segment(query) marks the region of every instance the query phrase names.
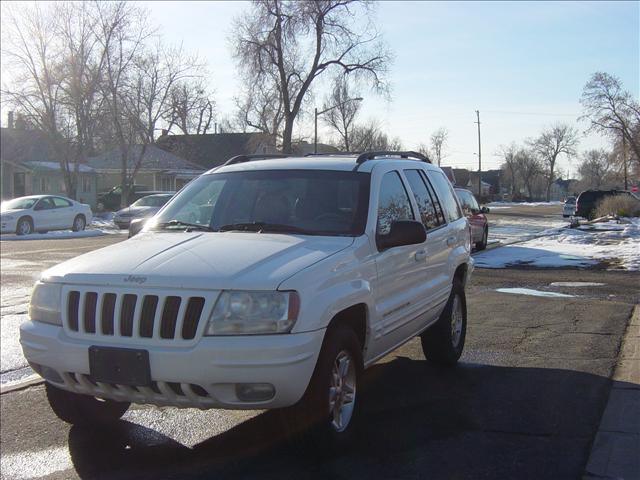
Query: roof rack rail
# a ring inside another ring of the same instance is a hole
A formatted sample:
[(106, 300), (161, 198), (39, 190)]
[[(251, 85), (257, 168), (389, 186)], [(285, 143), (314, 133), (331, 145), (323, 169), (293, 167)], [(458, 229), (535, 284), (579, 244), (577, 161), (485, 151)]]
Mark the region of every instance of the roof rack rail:
[(337, 151), (339, 152), (310, 153), (305, 154), (304, 157), (325, 156), (353, 156), (360, 155), (361, 152), (357, 152)]
[(292, 156), (288, 154), (250, 154), (248, 155), (238, 155), (231, 158), (224, 163), (223, 166), (226, 166), (235, 164), (248, 162), (253, 160), (268, 159), (286, 158)]
[(426, 155), (413, 151), (367, 151), (369, 152), (364, 152), (359, 155), (356, 161), (358, 165), (363, 163), (369, 160), (372, 160), (378, 157), (398, 157), (402, 159), (407, 159), (411, 158), (419, 160), (427, 163), (431, 163), (430, 159)]

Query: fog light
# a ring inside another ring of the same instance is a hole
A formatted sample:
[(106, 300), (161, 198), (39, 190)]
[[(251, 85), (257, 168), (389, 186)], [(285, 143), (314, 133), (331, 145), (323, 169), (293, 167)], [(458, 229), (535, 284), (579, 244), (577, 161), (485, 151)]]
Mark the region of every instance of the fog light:
[(275, 389), (273, 385), (266, 383), (253, 383), (249, 384), (236, 384), (235, 391), (239, 400), (249, 402), (253, 402), (266, 401), (272, 399), (275, 395)]

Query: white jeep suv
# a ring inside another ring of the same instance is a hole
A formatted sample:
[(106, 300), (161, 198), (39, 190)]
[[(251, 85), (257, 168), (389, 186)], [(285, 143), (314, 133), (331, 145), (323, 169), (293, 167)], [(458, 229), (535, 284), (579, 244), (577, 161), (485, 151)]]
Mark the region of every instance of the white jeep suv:
[(46, 380), (48, 399), (55, 413), (70, 424), (115, 420), (124, 414), (131, 402), (164, 406), (241, 409), (288, 408), (287, 421), (314, 423), (314, 430), (339, 440), (353, 430), (359, 402), (358, 388), (364, 368), (419, 334), (427, 360), (452, 366), (462, 354), (466, 328), (465, 286), (473, 269), (468, 221), (462, 216), (452, 186), (440, 169), (414, 152), (370, 152), (358, 155), (269, 158), (236, 157), (192, 181), (152, 218), (138, 235), (126, 241), (79, 256), (46, 271), (34, 287), (29, 311), (30, 321), (21, 326), (21, 345), (31, 367)]

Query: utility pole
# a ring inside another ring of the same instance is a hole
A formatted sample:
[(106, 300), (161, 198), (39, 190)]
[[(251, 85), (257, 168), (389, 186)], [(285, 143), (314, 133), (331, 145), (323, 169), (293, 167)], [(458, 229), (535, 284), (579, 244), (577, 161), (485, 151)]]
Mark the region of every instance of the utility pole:
[(314, 154), (317, 154), (317, 146), (318, 140), (317, 136), (318, 128), (318, 110), (316, 107), (314, 110)]
[(481, 142), (480, 123), (480, 119), (479, 110), (476, 110), (477, 119), (477, 123), (478, 129), (478, 159), (479, 163), (478, 174), (478, 189), (479, 187), (478, 196), (482, 196), (481, 163)]

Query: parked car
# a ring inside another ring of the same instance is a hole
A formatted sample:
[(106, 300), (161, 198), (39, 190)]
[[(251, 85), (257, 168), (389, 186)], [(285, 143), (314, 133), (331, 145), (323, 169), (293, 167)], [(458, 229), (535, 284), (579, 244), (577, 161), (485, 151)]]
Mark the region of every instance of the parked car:
[(563, 205), (563, 217), (568, 217), (575, 216), (576, 212), (576, 197), (572, 196), (568, 196), (570, 197), (567, 197)]
[(52, 195), (36, 195), (16, 198), (2, 203), (0, 217), (0, 233), (15, 233), (19, 235), (27, 235), (36, 232), (45, 233), (50, 230), (62, 230), (71, 229), (75, 231), (84, 230), (88, 222), (90, 222), (93, 216), (90, 206), (62, 196)]
[[(474, 263), (470, 255), (470, 234), (466, 219), (461, 215), (453, 188), (441, 170), (421, 155), (410, 152), (377, 154), (372, 152), (359, 155), (268, 159), (243, 156), (197, 178), (181, 191), (133, 239), (82, 255), (46, 271), (33, 288), (28, 320), (21, 325), (21, 345), (31, 367), (45, 378), (48, 400), (56, 416), (70, 423), (112, 422), (124, 414), (131, 402), (182, 407), (242, 409), (288, 408), (282, 416), (288, 429), (311, 431), (316, 439), (341, 442), (347, 440), (357, 424), (363, 370), (417, 335), (427, 359), (439, 365), (455, 365), (465, 344), (467, 313), (465, 291)], [(194, 211), (209, 212), (209, 217), (188, 221)]]
[(588, 190), (582, 192), (578, 197), (576, 203), (576, 211), (575, 215), (578, 216), (589, 219), (593, 219), (598, 205), (601, 201), (610, 196), (618, 196), (616, 195), (628, 196), (636, 200), (639, 199), (633, 193), (625, 190)]
[(485, 214), (490, 212), (488, 207), (480, 207), (475, 197), (471, 191), (457, 187), (455, 190), (464, 214), (467, 218), (469, 222), (471, 230), (472, 242), (475, 246), (476, 250), (483, 250), (487, 247), (488, 233), (488, 220)]
[(140, 219), (152, 217), (156, 213), (174, 196), (174, 193), (164, 193), (162, 194), (155, 194), (146, 196), (139, 199), (130, 206), (120, 210), (114, 215), (114, 223), (121, 229), (128, 229), (131, 221), (134, 219)]
[[(121, 186), (116, 186), (111, 189), (98, 195), (97, 202), (97, 207), (98, 211), (114, 211), (121, 208), (122, 188)], [(133, 202), (149, 194), (153, 193), (151, 188), (143, 185), (133, 185), (129, 197), (130, 202)]]

